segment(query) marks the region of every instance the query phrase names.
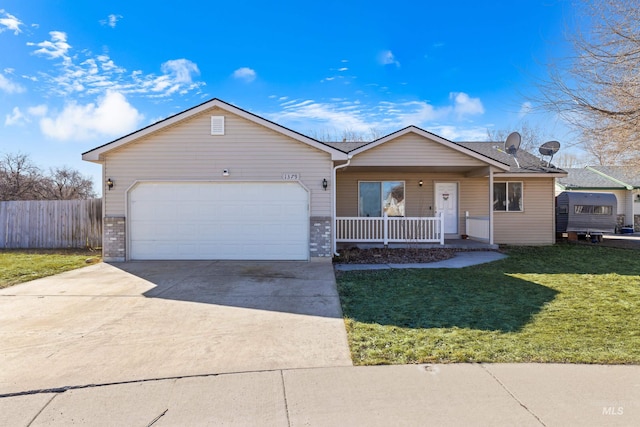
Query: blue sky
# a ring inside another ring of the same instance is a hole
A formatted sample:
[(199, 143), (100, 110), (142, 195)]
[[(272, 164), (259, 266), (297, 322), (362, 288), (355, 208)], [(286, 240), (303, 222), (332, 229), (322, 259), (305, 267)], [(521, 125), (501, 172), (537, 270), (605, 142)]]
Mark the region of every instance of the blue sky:
[(305, 134), (339, 136), (345, 131), (367, 134), (385, 134), (413, 124), (455, 141), (487, 140), (487, 129), (510, 130), (525, 121), (545, 124), (545, 131), (560, 141), (566, 131), (554, 118), (530, 114), (527, 95), (535, 92), (534, 80), (545, 75), (548, 60), (567, 54), (563, 36), (574, 14), (569, 0), (470, 1), (325, 1), (321, 2), (199, 1), (160, 2), (154, 1), (0, 0), (0, 153), (27, 153), (42, 168), (68, 165), (94, 178), (99, 190), (100, 166), (81, 161), (81, 153), (212, 98), (219, 98)]

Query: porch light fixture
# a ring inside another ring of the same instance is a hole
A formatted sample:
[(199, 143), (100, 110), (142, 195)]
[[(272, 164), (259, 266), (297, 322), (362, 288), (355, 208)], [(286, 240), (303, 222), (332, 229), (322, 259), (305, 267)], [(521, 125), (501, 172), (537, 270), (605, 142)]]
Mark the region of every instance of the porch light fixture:
[(419, 181), (419, 187), (422, 187), (423, 185), (423, 181), (421, 178)]
[(323, 189), (326, 191), (328, 187), (328, 182), (325, 177), (325, 179), (323, 179), (322, 184)]
[(110, 178), (109, 177), (106, 181), (106, 185), (109, 191), (110, 190), (112, 189), (114, 185), (114, 181)]

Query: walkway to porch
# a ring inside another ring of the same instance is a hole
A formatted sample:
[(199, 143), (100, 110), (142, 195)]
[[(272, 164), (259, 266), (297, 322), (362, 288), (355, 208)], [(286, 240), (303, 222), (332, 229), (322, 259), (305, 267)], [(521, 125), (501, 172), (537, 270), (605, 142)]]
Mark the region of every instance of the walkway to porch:
[[(438, 249), (446, 248), (451, 249), (474, 250), (496, 250), (500, 247), (496, 244), (492, 244), (470, 239), (446, 239), (446, 237), (443, 245), (436, 243), (390, 243), (385, 246), (391, 249), (396, 248)], [(351, 248), (356, 247), (362, 249), (379, 248), (386, 247), (381, 243), (338, 242), (337, 244), (338, 250), (346, 248)]]

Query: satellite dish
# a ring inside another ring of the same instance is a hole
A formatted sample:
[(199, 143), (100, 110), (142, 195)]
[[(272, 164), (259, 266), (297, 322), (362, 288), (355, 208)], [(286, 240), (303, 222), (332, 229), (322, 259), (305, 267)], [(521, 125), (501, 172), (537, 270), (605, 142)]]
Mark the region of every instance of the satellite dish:
[(546, 156), (550, 156), (547, 167), (550, 167), (550, 164), (553, 157), (555, 153), (557, 153), (560, 148), (560, 143), (557, 141), (548, 141), (543, 144), (539, 147), (539, 151), (541, 155)]
[(508, 136), (505, 142), (505, 150), (508, 154), (515, 155), (520, 146), (521, 142), (521, 135), (517, 132), (511, 132)]
[(521, 143), (521, 135), (517, 132), (511, 132), (508, 136), (505, 142), (505, 149), (506, 153), (512, 155), (515, 161), (518, 168), (520, 168), (520, 166), (516, 155)]

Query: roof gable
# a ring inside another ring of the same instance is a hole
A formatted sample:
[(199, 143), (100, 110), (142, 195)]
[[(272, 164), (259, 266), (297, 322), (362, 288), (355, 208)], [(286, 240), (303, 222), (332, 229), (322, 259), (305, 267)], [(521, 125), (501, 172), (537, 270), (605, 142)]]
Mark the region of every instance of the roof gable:
[(496, 160), (456, 143), (414, 126), (410, 126), (372, 142), (360, 146), (349, 153), (353, 156), (354, 160), (372, 150), (383, 147), (383, 144), (388, 144), (394, 141), (405, 139), (404, 137), (411, 135), (416, 135), (429, 141), (437, 147), (445, 149), (461, 156), (458, 158), (465, 158), (470, 162), (474, 161), (492, 166), (505, 171), (509, 170), (509, 166), (503, 162)]
[(274, 131), (287, 136), (295, 140), (331, 154), (333, 160), (346, 160), (348, 156), (344, 152), (314, 139), (306, 136), (225, 102), (219, 99), (215, 98), (211, 100), (138, 130), (101, 146), (97, 147), (82, 154), (82, 159), (100, 163), (104, 154), (110, 151), (124, 146), (151, 134), (189, 119), (210, 109), (217, 108), (236, 115)]

